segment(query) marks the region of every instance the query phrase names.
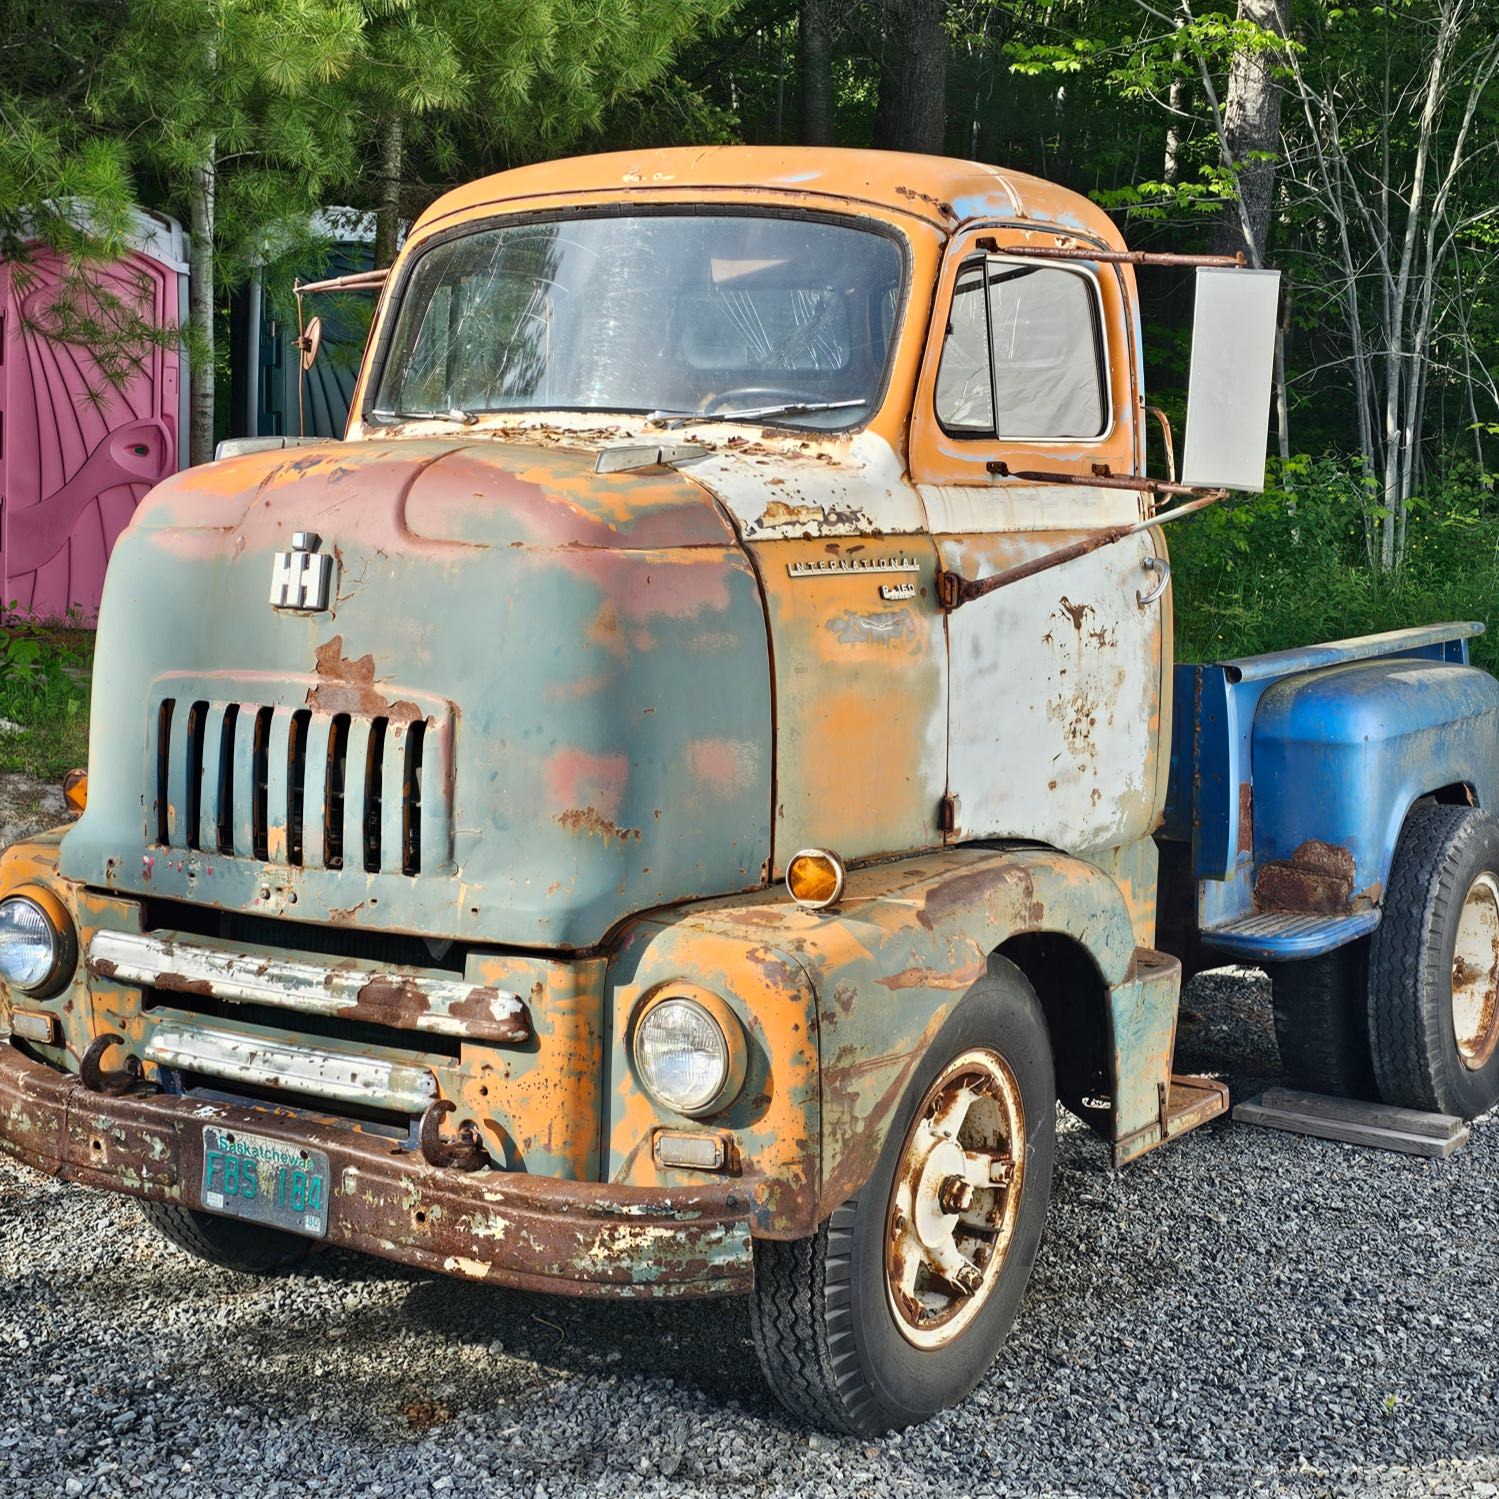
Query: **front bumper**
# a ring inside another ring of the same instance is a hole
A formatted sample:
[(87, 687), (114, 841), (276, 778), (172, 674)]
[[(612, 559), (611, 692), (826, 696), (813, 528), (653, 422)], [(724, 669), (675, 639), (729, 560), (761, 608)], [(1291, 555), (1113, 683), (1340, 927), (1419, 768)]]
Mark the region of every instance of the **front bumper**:
[(335, 1186), (326, 1241), (421, 1268), (526, 1290), (594, 1297), (671, 1297), (734, 1294), (751, 1289), (750, 1184), (738, 1180), (688, 1188), (622, 1187), (487, 1170), (469, 1173), (437, 1169), (385, 1137), (263, 1110), (159, 1093), (104, 1094), (0, 1041), (0, 1149), (45, 1173), (124, 1194), (196, 1207), (204, 1125), (218, 1123), (326, 1151)]

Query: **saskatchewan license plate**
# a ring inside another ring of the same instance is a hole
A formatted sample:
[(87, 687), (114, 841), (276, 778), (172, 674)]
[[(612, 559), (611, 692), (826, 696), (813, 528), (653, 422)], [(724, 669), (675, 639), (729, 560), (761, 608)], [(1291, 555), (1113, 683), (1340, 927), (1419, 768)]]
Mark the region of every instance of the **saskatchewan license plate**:
[(199, 1190), (202, 1206), (212, 1211), (311, 1237), (326, 1235), (331, 1192), (328, 1158), (324, 1152), (237, 1130), (208, 1125), (204, 1127), (202, 1176)]

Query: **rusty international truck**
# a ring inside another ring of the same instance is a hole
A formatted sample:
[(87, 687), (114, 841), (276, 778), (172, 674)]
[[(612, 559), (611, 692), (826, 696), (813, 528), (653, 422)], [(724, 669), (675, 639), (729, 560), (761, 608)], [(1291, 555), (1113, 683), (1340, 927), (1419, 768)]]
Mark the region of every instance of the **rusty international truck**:
[[(1263, 480), (1276, 276), (1223, 261), (1136, 254), (1090, 201), (1039, 180), (977, 164), (883, 153), (716, 147), (600, 156), (510, 170), (439, 198), (384, 275), (344, 441), (256, 440), (152, 490), (114, 553), (102, 605), (81, 816), (0, 860), (0, 1130), (6, 1150), (43, 1171), (139, 1198), (152, 1225), (193, 1254), (254, 1273), (290, 1269), (332, 1244), (499, 1286), (605, 1298), (746, 1294), (767, 1382), (795, 1414), (838, 1431), (880, 1433), (956, 1402), (985, 1374), (1014, 1318), (1043, 1234), (1059, 1102), (1124, 1165), (1225, 1112), (1225, 1084), (1172, 1070), (1183, 965), (1241, 961), (1270, 968), (1287, 1069), (1309, 1087), (1474, 1117), (1499, 1098), (1499, 684), (1466, 661), (1474, 625), (1433, 626), (1222, 664), (1173, 666), (1168, 521)], [(1136, 271), (1164, 259), (1197, 282), (1183, 463), (1162, 454), (1145, 396)]]

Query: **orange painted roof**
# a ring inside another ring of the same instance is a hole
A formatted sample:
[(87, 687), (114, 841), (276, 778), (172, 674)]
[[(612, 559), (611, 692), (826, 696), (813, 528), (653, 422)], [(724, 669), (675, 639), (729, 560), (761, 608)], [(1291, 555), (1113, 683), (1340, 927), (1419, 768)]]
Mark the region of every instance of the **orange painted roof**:
[(880, 151), (814, 147), (707, 146), (608, 153), (537, 163), (473, 181), (437, 199), (420, 218), (415, 233), (441, 222), (525, 200), (587, 194), (618, 200), (645, 195), (661, 201), (692, 199), (707, 192), (754, 195), (781, 194), (865, 203), (923, 218), (947, 232), (970, 220), (1028, 218), (1091, 232), (1118, 246), (1124, 242), (1111, 220), (1087, 198), (1043, 179), (991, 166), (942, 157)]

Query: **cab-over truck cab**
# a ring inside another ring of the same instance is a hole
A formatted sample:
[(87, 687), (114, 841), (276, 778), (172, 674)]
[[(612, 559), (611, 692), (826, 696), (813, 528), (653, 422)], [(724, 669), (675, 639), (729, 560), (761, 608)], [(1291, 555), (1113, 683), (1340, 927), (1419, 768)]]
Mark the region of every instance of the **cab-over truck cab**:
[[(1156, 945), (1161, 835), (1173, 844), (1193, 950), (1251, 918), (1306, 915), (1254, 887), (1257, 866), (1306, 867), (1303, 849), (1256, 851), (1246, 799), (1205, 800), (1225, 774), (1249, 777), (1247, 739), (1173, 717), (1170, 571), (1155, 507), (1182, 487), (1149, 480), (1135, 268), (1113, 224), (1084, 198), (987, 166), (889, 154), (728, 148), (595, 157), (516, 170), (449, 193), (424, 214), (384, 283), (345, 441), (259, 444), (155, 488), (114, 555), (100, 619), (86, 807), (74, 825), (10, 849), (0, 865), (3, 1144), (42, 1169), (141, 1198), (153, 1223), (194, 1252), (248, 1269), (289, 1268), (325, 1242), (499, 1285), (611, 1297), (752, 1293), (757, 1344), (776, 1392), (809, 1420), (870, 1433), (909, 1423), (958, 1398), (983, 1374), (1013, 1317), (1043, 1230), (1058, 1099), (1099, 1133), (1121, 1165), (1224, 1111), (1225, 1086), (1171, 1071), (1181, 963)], [(1450, 630), (1364, 651), (1440, 678), (1443, 777), (1397, 790), (1455, 815), (1491, 794), (1494, 690)], [(1340, 891), (1336, 866), (1307, 959), (1368, 939), (1374, 880)], [(1223, 418), (1189, 466), (1226, 483), (1236, 432)], [(1266, 381), (1236, 417), (1262, 467)], [(1405, 805), (1370, 836), (1369, 870), (1392, 857)], [(1233, 357), (1256, 367), (1262, 340), (1248, 327)], [(1194, 768), (1166, 818), (1172, 761)]]

